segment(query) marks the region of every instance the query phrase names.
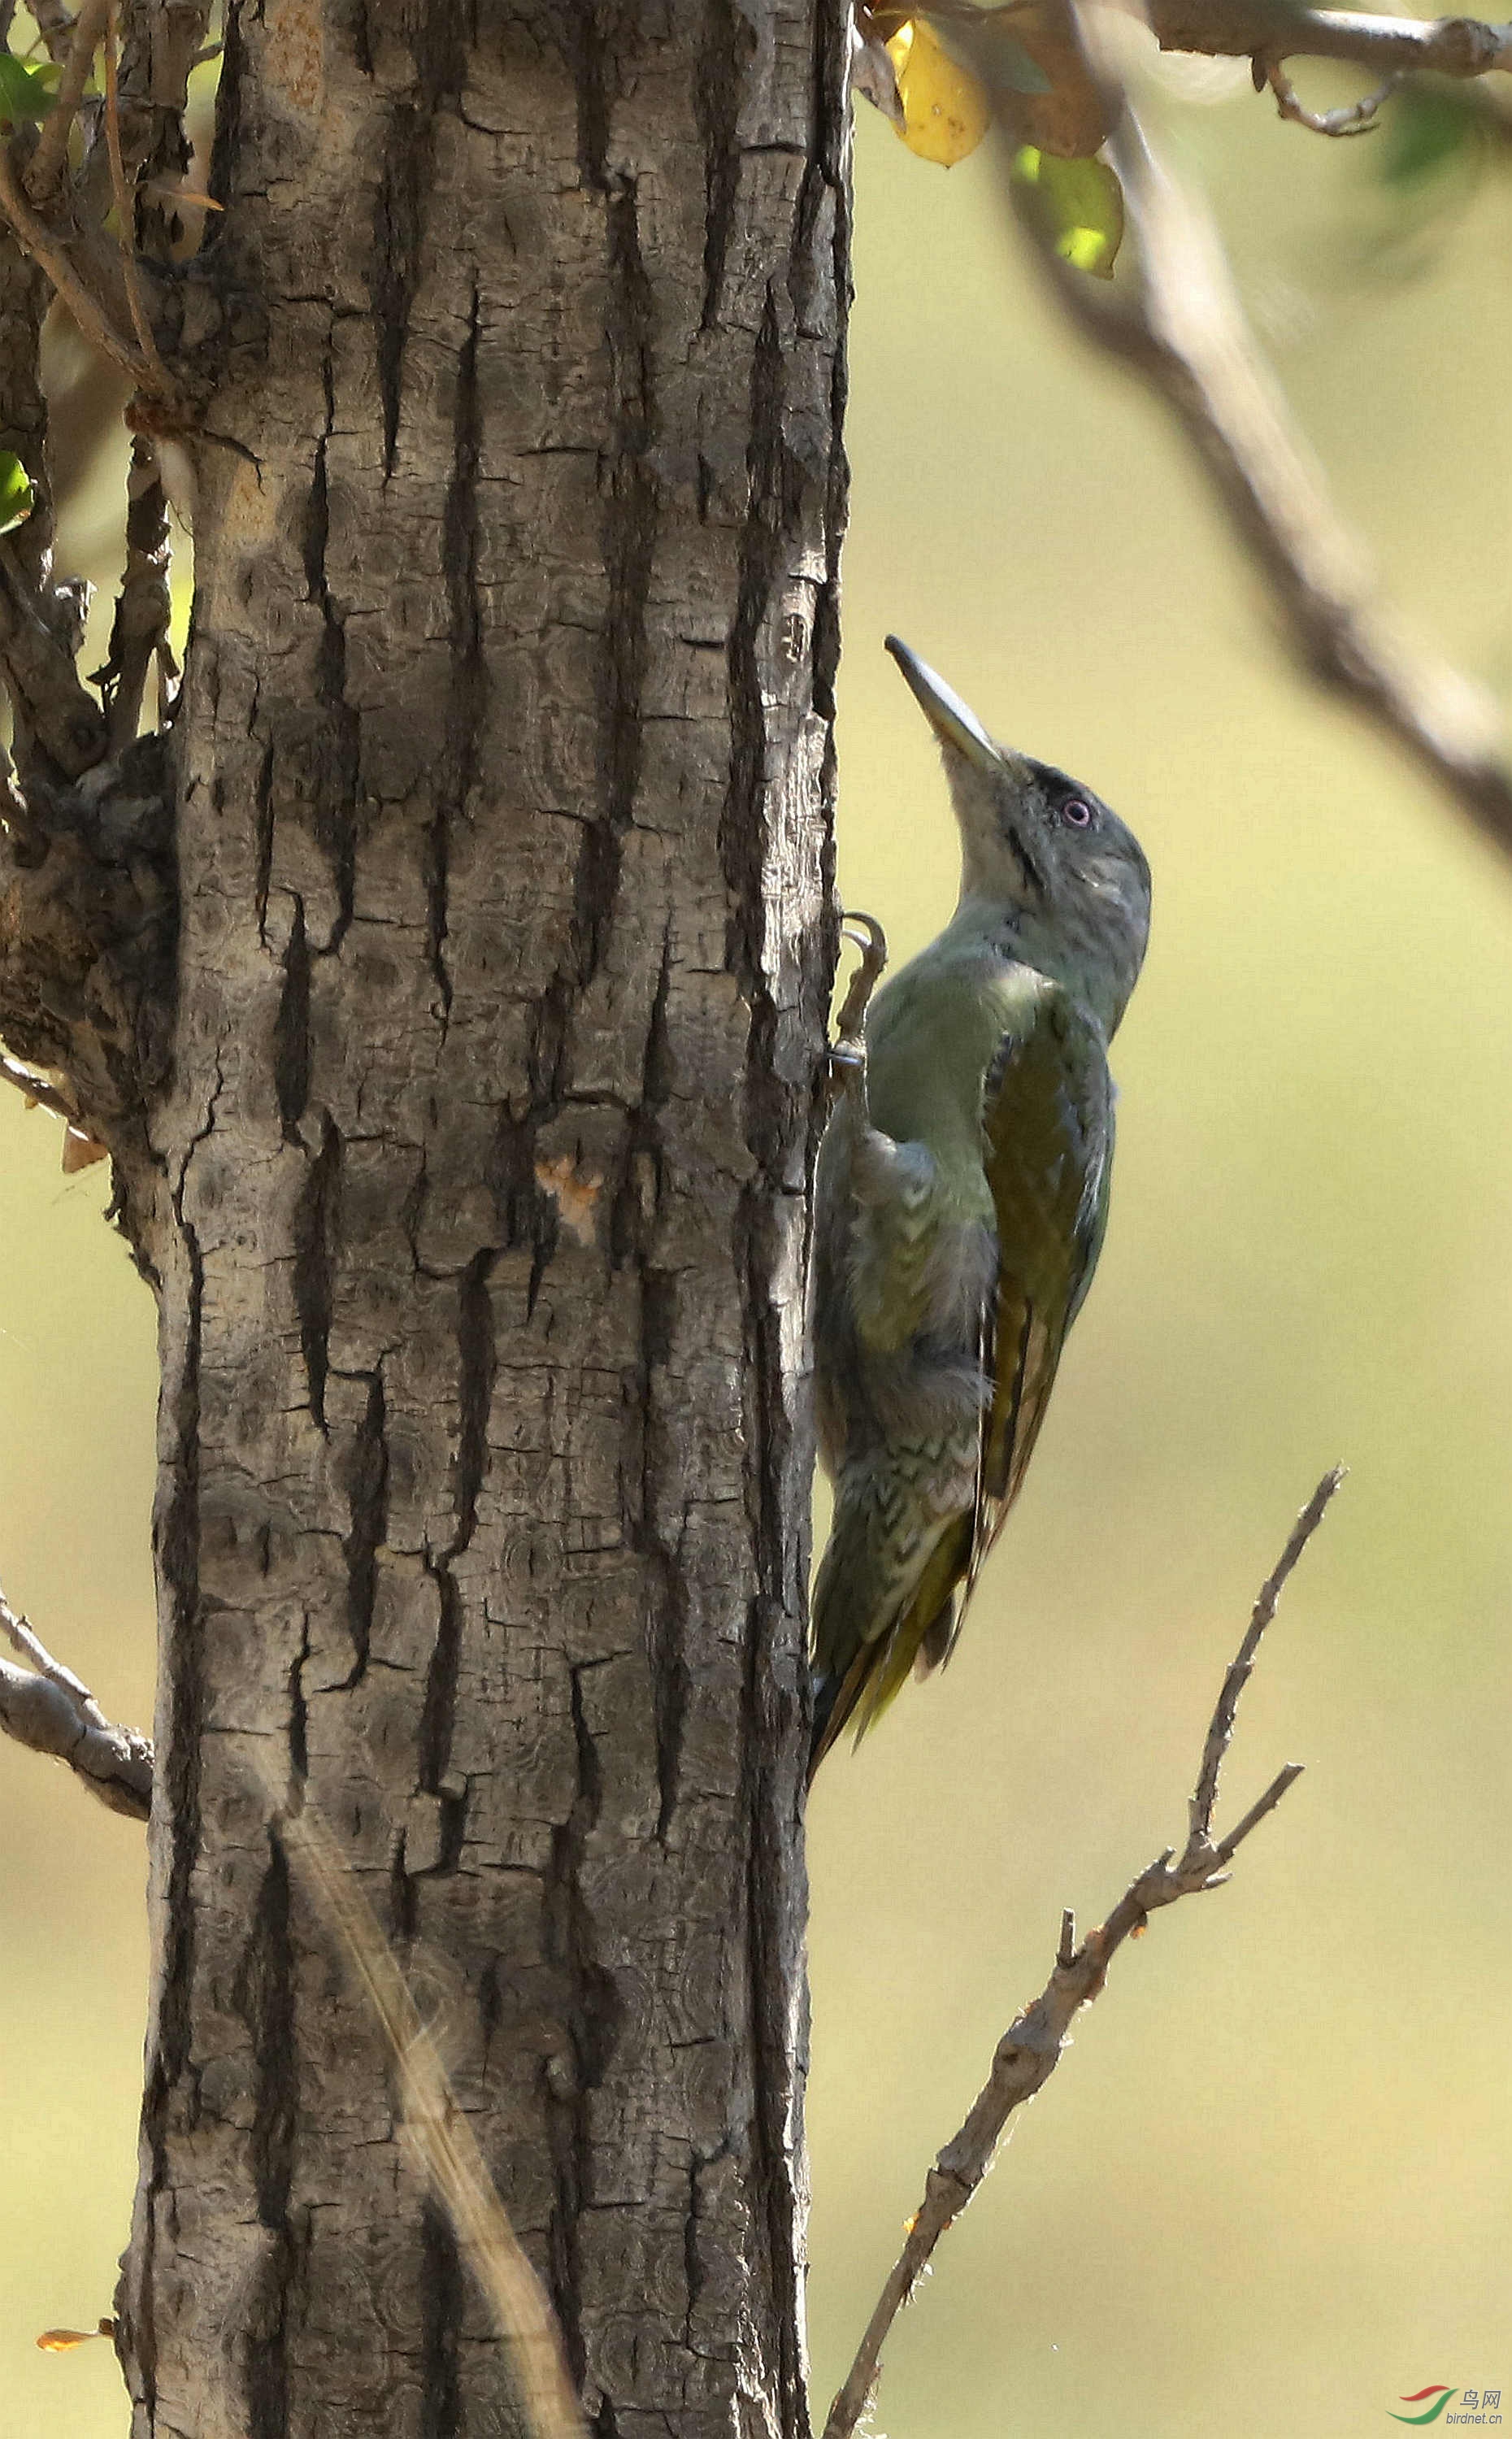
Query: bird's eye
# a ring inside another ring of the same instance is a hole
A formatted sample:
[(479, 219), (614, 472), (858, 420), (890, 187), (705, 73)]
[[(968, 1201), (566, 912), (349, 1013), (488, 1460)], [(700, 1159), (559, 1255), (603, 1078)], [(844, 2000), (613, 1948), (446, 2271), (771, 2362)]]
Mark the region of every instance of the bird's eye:
[(1093, 818), (1092, 809), (1083, 799), (1073, 798), (1066, 801), (1060, 809), (1060, 817), (1067, 825), (1080, 828), (1090, 828)]

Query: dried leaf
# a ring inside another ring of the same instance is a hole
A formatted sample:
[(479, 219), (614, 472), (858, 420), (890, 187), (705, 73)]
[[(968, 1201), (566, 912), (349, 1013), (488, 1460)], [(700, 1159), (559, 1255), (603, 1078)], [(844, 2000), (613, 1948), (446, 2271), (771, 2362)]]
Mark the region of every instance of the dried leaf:
[(886, 44), (905, 116), (899, 138), (918, 156), (948, 168), (969, 156), (982, 141), (992, 120), (988, 97), (980, 80), (947, 50), (922, 19), (904, 23)]
[(1124, 232), (1123, 190), (1112, 169), (1095, 159), (1064, 159), (1026, 145), (1014, 157), (1013, 179), (1031, 222), (1054, 251), (1072, 265), (1099, 277), (1110, 278)]
[(65, 1128), (62, 1163), (63, 1175), (73, 1175), (109, 1157), (108, 1148), (97, 1141), (82, 1130), (70, 1123)]
[(64, 2328), (52, 2329), (40, 2334), (34, 2342), (40, 2350), (54, 2353), (68, 2351), (96, 2338), (114, 2338), (116, 2324), (112, 2319), (102, 2319), (93, 2330), (80, 2331)]
[(868, 99), (901, 134), (905, 128), (905, 113), (893, 62), (882, 36), (873, 29), (868, 12), (861, 12), (852, 20), (850, 76), (852, 91)]

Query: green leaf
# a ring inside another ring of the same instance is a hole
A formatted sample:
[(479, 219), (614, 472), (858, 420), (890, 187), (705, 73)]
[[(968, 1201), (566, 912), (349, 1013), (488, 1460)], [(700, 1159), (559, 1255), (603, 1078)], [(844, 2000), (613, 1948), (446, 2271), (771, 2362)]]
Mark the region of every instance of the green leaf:
[(1479, 134), (1476, 112), (1458, 96), (1442, 90), (1408, 85), (1383, 116), (1383, 142), (1374, 149), (1372, 159), (1383, 183), (1400, 187), (1419, 184), (1442, 171), (1469, 147)]
[(1096, 158), (1064, 159), (1025, 145), (1014, 155), (1013, 175), (1034, 224), (1058, 255), (1077, 268), (1102, 278), (1110, 278), (1125, 227), (1122, 187), (1111, 168)]
[(25, 523), (32, 513), (37, 502), (33, 487), (21, 461), (13, 453), (0, 451), (0, 537)]
[(44, 118), (53, 107), (55, 98), (49, 87), (54, 71), (49, 67), (30, 68), (8, 50), (0, 50), (0, 123), (16, 125)]

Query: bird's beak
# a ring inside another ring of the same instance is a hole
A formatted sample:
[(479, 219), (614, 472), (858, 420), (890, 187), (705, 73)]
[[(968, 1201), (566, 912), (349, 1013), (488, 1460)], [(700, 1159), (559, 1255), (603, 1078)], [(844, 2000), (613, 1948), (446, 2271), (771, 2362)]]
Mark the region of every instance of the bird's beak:
[(1005, 754), (989, 737), (965, 702), (895, 634), (885, 638), (885, 648), (897, 663), (940, 741), (952, 746), (981, 771), (998, 775), (1011, 769), (1016, 758)]

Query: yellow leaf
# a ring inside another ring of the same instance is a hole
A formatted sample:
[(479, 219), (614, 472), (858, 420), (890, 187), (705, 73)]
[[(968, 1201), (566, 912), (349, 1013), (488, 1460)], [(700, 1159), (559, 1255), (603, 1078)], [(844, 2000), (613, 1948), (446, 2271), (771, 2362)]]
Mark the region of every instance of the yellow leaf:
[(912, 20), (901, 27), (885, 46), (893, 66), (904, 116), (899, 138), (916, 155), (948, 168), (967, 157), (983, 141), (992, 116), (987, 95), (979, 80), (946, 51), (927, 25)]

